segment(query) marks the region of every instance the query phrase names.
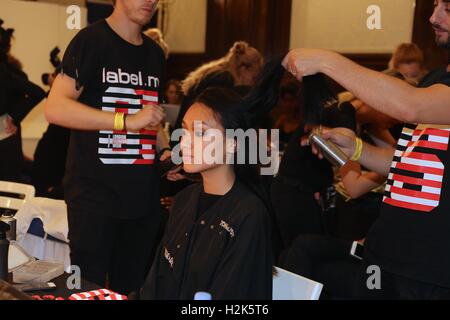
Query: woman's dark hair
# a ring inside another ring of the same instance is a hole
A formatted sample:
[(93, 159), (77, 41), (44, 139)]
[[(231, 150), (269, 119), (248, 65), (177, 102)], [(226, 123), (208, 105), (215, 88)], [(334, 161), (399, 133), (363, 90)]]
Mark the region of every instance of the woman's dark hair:
[(287, 81), (282, 84), (281, 83), (280, 92), (280, 98), (282, 98), (287, 95), (293, 96), (295, 97), (299, 95), (299, 93), (301, 86), (298, 81), (292, 79), (292, 80)]
[[(272, 60), (265, 65), (257, 83), (247, 96), (242, 98), (234, 91), (230, 89), (213, 87), (206, 90), (196, 98), (195, 102), (204, 104), (212, 110), (219, 123), (226, 129), (241, 129), (245, 130), (255, 126), (258, 121), (267, 114), (277, 105), (280, 93), (280, 87), (285, 71), (281, 63), (283, 56)], [(304, 110), (305, 121), (311, 123), (321, 123), (324, 108), (337, 103), (336, 93), (332, 88), (328, 79), (323, 73), (303, 78), (301, 98)], [(248, 160), (250, 147), (246, 138), (245, 146), (239, 146), (245, 150), (246, 159), (245, 164), (234, 164), (235, 176), (258, 196), (266, 206), (272, 226), (276, 226), (276, 220), (267, 189), (263, 184), (258, 165), (251, 164)], [(281, 246), (281, 242), (278, 228), (272, 228), (273, 243), (278, 247), (273, 249), (277, 258)]]
[(5, 62), (7, 61), (7, 57), (11, 47), (11, 41), (14, 31), (14, 29), (4, 29), (2, 26), (4, 22), (1, 18), (0, 21), (0, 62)]
[[(257, 83), (247, 96), (243, 100), (240, 107), (241, 111), (247, 114), (250, 123), (254, 123), (260, 117), (270, 112), (277, 104), (279, 98), (281, 82), (285, 73), (285, 69), (282, 65), (283, 55), (271, 60), (265, 65)], [(302, 87), (301, 101), (304, 108), (303, 113), (305, 117), (305, 122), (310, 123), (320, 123), (322, 117), (323, 109), (329, 106), (337, 103), (337, 92), (333, 89), (330, 79), (323, 74), (317, 74), (303, 78)]]

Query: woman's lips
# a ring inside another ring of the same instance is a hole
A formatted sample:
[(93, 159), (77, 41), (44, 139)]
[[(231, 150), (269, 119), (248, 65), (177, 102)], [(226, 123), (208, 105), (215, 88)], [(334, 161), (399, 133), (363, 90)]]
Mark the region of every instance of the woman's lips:
[(150, 15), (154, 12), (154, 8), (152, 7), (142, 7), (141, 10), (145, 12), (149, 15)]

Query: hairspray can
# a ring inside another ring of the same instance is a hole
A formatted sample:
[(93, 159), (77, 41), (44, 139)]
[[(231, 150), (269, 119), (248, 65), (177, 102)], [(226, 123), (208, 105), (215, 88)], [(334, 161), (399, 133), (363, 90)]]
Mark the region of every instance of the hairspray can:
[(309, 137), (310, 143), (315, 145), (328, 161), (330, 161), (334, 165), (339, 167), (345, 165), (349, 160), (345, 153), (332, 142), (324, 139), (322, 137), (318, 132), (312, 132)]

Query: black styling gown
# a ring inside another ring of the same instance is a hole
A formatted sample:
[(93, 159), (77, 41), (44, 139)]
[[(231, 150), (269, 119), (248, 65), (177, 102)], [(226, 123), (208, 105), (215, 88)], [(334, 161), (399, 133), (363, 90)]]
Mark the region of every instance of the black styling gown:
[(231, 190), (210, 207), (205, 213), (197, 217), (199, 195), (204, 191), (202, 184), (191, 185), (176, 196), (165, 233), (156, 258), (147, 279), (139, 294), (139, 299), (174, 300), (192, 300), (197, 291), (211, 292), (213, 300), (243, 300), (248, 299), (267, 300), (272, 298), (272, 261), (268, 215), (267, 210), (262, 201), (242, 183), (236, 182)]

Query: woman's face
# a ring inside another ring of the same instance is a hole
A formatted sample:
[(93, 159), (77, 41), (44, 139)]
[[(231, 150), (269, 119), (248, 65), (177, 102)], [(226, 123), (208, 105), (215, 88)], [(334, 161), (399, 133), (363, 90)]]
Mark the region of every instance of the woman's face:
[(281, 97), (280, 102), (280, 104), (283, 111), (287, 113), (292, 113), (298, 111), (299, 107), (299, 98), (293, 94), (291, 93), (286, 93)]
[(411, 62), (413, 63), (402, 63), (398, 65), (398, 72), (400, 72), (406, 80), (407, 79), (419, 80), (421, 73), (421, 69), (420, 64), (416, 62)]
[(215, 118), (212, 110), (206, 106), (200, 103), (196, 103), (190, 107), (183, 120), (183, 126), (184, 132), (181, 141), (181, 148), (183, 160), (183, 170), (189, 173), (201, 173), (225, 164), (227, 155), (226, 150), (227, 145), (225, 137), (224, 129), (220, 123)]
[(167, 103), (172, 104), (178, 104), (180, 103), (177, 88), (175, 85), (170, 85), (167, 89), (166, 91)]

